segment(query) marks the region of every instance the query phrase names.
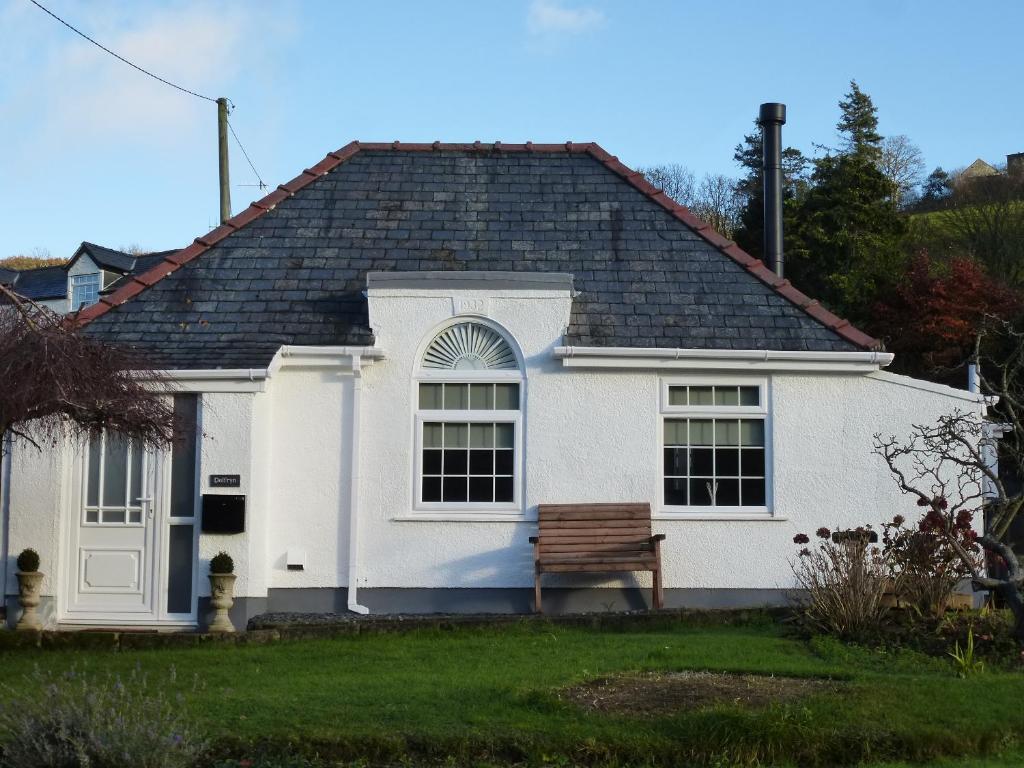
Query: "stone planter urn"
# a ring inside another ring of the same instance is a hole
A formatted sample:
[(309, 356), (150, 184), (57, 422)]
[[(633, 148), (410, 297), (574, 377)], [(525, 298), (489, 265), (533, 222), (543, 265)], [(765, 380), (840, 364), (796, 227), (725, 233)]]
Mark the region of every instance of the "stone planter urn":
[(236, 631), (230, 620), (228, 613), (234, 602), (234, 588), (236, 576), (233, 572), (233, 560), (226, 552), (220, 552), (211, 559), (209, 577), (211, 585), (211, 604), (215, 610), (214, 616), (208, 628), (210, 633), (232, 633)]
[(37, 610), (40, 603), (40, 594), (44, 573), (37, 571), (17, 571), (17, 576), (19, 587), (19, 603), (24, 610), (15, 627), (16, 630), (29, 631), (38, 631), (43, 629)]

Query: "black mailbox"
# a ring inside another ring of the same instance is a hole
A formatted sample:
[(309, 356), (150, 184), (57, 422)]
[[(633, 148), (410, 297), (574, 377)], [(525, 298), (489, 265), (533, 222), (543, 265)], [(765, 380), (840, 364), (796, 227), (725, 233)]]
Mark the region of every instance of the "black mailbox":
[(230, 534), (243, 533), (245, 529), (245, 495), (202, 494), (202, 514), (201, 529), (203, 533), (222, 534)]

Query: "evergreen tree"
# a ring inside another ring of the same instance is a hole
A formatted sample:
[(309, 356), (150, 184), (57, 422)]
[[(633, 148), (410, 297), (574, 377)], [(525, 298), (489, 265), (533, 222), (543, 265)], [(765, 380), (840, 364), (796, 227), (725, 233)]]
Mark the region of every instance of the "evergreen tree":
[(855, 80), (850, 80), (850, 91), (839, 103), (841, 115), (837, 128), (841, 138), (844, 153), (862, 155), (877, 159), (881, 153), (882, 136), (878, 132), (877, 110), (868, 94), (862, 91)]
[(794, 214), (796, 229), (787, 259), (789, 278), (802, 289), (854, 322), (870, 318), (870, 310), (880, 290), (893, 281), (903, 266), (902, 242), (905, 232), (905, 221), (891, 205), (891, 184), (876, 166), (882, 138), (878, 133), (876, 110), (869, 96), (851, 81), (851, 90), (840, 103), (841, 117), (838, 124), (843, 151), (828, 154), (816, 160), (807, 193), (801, 196)]
[(926, 209), (937, 207), (949, 197), (952, 191), (952, 181), (948, 173), (940, 167), (936, 167), (929, 175), (923, 184), (921, 197), (918, 203), (919, 208)]

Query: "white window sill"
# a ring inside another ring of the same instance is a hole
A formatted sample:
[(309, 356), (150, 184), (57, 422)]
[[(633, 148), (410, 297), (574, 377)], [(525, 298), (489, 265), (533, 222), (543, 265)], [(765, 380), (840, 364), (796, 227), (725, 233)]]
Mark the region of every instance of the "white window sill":
[(405, 514), (391, 517), (391, 521), (404, 522), (525, 522), (532, 521), (519, 511), (511, 512), (487, 511), (438, 511), (415, 511)]
[(783, 522), (789, 519), (784, 516), (775, 515), (766, 511), (761, 512), (739, 511), (734, 513), (696, 510), (689, 511), (663, 510), (656, 511), (652, 515), (653, 520), (717, 521), (762, 521)]

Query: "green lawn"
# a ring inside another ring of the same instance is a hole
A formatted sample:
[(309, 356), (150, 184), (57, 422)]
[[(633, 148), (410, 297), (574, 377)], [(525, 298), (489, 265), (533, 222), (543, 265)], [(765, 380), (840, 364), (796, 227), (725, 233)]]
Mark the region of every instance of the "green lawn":
[[(947, 661), (907, 653), (893, 655), (853, 648), (823, 638), (809, 643), (787, 637), (769, 621), (741, 626), (699, 626), (674, 620), (657, 629), (609, 632), (532, 623), (492, 629), (431, 630), (252, 645), (145, 651), (7, 651), (0, 655), (0, 676), (16, 685), (25, 669), (86, 668), (92, 674), (125, 674), (139, 666), (153, 678), (166, 678), (172, 665), (184, 704), (224, 752), (242, 758), (258, 748), (375, 762), (455, 760), (564, 765), (829, 765), (923, 763), (945, 757), (987, 757), (1024, 746), (1024, 675), (993, 672), (967, 680), (957, 679)], [(728, 705), (652, 718), (591, 714), (559, 700), (553, 691), (562, 686), (609, 674), (637, 670), (709, 670), (837, 679), (839, 691), (757, 710)], [(1019, 756), (1002, 760), (938, 763), (945, 766), (1010, 766), (1024, 763)]]

